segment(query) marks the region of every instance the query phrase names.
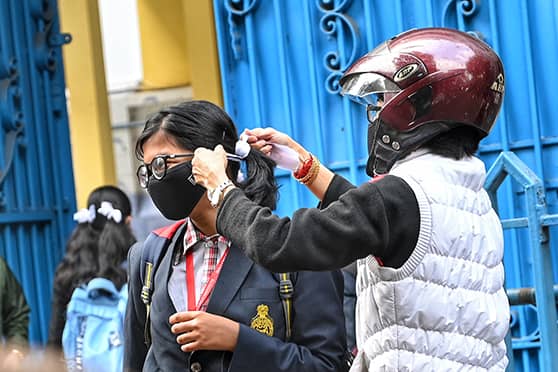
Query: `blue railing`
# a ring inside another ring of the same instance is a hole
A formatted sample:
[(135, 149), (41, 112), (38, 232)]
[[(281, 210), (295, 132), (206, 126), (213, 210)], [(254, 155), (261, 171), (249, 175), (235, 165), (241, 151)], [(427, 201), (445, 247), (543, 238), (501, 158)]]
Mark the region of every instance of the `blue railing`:
[[(532, 303), (536, 302), (536, 306), (538, 321), (538, 330), (530, 334), (539, 342), (541, 350), (539, 361), (541, 370), (551, 372), (558, 366), (558, 330), (556, 308), (556, 294), (558, 290), (558, 286), (553, 284), (554, 280), (548, 230), (549, 226), (558, 223), (558, 215), (547, 215), (547, 209), (545, 191), (541, 179), (512, 152), (503, 152), (498, 157), (488, 172), (485, 185), (495, 208), (497, 208), (497, 191), (508, 175), (518, 182), (523, 189), (526, 197), (525, 204), (527, 216), (523, 218), (516, 218), (509, 220), (502, 220), (503, 228), (513, 228), (526, 227), (529, 232), (529, 239), (530, 249), (522, 252), (530, 251), (532, 256), (534, 289), (515, 289), (507, 290), (511, 305)], [(513, 347), (523, 348), (521, 344), (522, 338), (512, 339), (511, 346), (507, 345), (510, 362), (509, 371), (514, 371), (513, 352)]]

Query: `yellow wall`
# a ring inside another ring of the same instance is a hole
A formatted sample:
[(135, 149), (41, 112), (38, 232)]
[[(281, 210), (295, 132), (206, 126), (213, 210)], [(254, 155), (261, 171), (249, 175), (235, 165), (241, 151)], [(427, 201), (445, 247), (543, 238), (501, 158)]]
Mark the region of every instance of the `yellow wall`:
[(191, 76), (194, 99), (203, 99), (211, 101), (221, 106), (223, 103), (220, 72), (212, 3), (210, 0), (183, 0), (184, 8), (184, 23), (186, 31), (188, 50), (192, 74)]
[(142, 89), (150, 89), (165, 88), (191, 84), (194, 98), (210, 100), (222, 106), (222, 97), (217, 47), (213, 16), (212, 0), (138, 0), (138, 9), (144, 78)]
[(182, 0), (138, 0), (138, 12), (141, 42), (143, 69), (143, 89), (157, 89), (190, 84), (190, 68), (187, 47), (187, 40), (184, 27)]
[(101, 36), (97, 1), (85, 0), (59, 0), (59, 8), (62, 31), (72, 34), (72, 42), (63, 48), (66, 82), (67, 87), (70, 91), (69, 102), (69, 115), (73, 162), (77, 202), (79, 208), (84, 207), (89, 193), (94, 188), (103, 184), (115, 184), (116, 180), (113, 156), (112, 136), (105, 79)]
[[(74, 172), (78, 207), (84, 207), (89, 193), (95, 187), (105, 184), (116, 184), (112, 136), (105, 78), (98, 4), (97, 0), (59, 0), (59, 7), (62, 31), (72, 34), (73, 42), (63, 47), (66, 81), (70, 94), (69, 114)], [(211, 0), (137, 0), (144, 74), (143, 90), (192, 85), (194, 99), (206, 99), (222, 106), (222, 98), (217, 47)]]

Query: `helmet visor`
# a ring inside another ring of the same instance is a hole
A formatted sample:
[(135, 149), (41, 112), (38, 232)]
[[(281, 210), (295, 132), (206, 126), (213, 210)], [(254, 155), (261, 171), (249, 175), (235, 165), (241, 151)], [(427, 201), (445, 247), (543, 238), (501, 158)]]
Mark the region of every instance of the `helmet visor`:
[(341, 94), (360, 104), (368, 106), (372, 106), (378, 109), (382, 107), (386, 102), (387, 96), (392, 97), (401, 90), (394, 82), (379, 74), (373, 73), (362, 73), (360, 74), (355, 74), (346, 78), (342, 85)]

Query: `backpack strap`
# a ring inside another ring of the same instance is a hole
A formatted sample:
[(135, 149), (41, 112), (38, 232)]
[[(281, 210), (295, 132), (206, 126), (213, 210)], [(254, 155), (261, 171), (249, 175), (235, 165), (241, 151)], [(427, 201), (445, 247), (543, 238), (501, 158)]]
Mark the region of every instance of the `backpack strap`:
[[(292, 299), (294, 292), (294, 285), (296, 284), (297, 274), (296, 272), (294, 273), (280, 273), (276, 274), (279, 278), (279, 291), (283, 307), (285, 319), (285, 341), (290, 341), (292, 334)], [(354, 360), (354, 355), (348, 350), (346, 350), (342, 362), (341, 371), (349, 371), (350, 368)]]
[(285, 321), (285, 340), (290, 341), (292, 334), (292, 297), (294, 292), (293, 273), (278, 273), (279, 279), (279, 292), (281, 299), (284, 313)]
[(150, 345), (151, 341), (150, 330), (150, 310), (151, 298), (153, 290), (153, 281), (155, 273), (163, 255), (161, 254), (171, 243), (175, 243), (177, 239), (181, 234), (177, 234), (177, 230), (184, 225), (185, 220), (181, 220), (174, 224), (151, 232), (142, 246), (141, 258), (140, 277), (142, 283), (141, 298), (146, 307), (146, 315), (144, 331), (144, 341), (146, 345)]

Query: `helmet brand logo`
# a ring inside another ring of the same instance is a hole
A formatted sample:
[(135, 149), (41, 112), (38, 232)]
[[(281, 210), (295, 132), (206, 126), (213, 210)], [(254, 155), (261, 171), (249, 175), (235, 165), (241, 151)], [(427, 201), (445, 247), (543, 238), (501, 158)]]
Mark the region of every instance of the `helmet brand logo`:
[(505, 92), (504, 91), (504, 78), (502, 74), (500, 73), (497, 78), (496, 81), (493, 82), (490, 88), (491, 90), (501, 93)]
[(394, 80), (395, 82), (399, 82), (404, 80), (411, 76), (419, 68), (418, 64), (414, 63), (405, 66), (401, 68), (396, 72), (394, 76)]

